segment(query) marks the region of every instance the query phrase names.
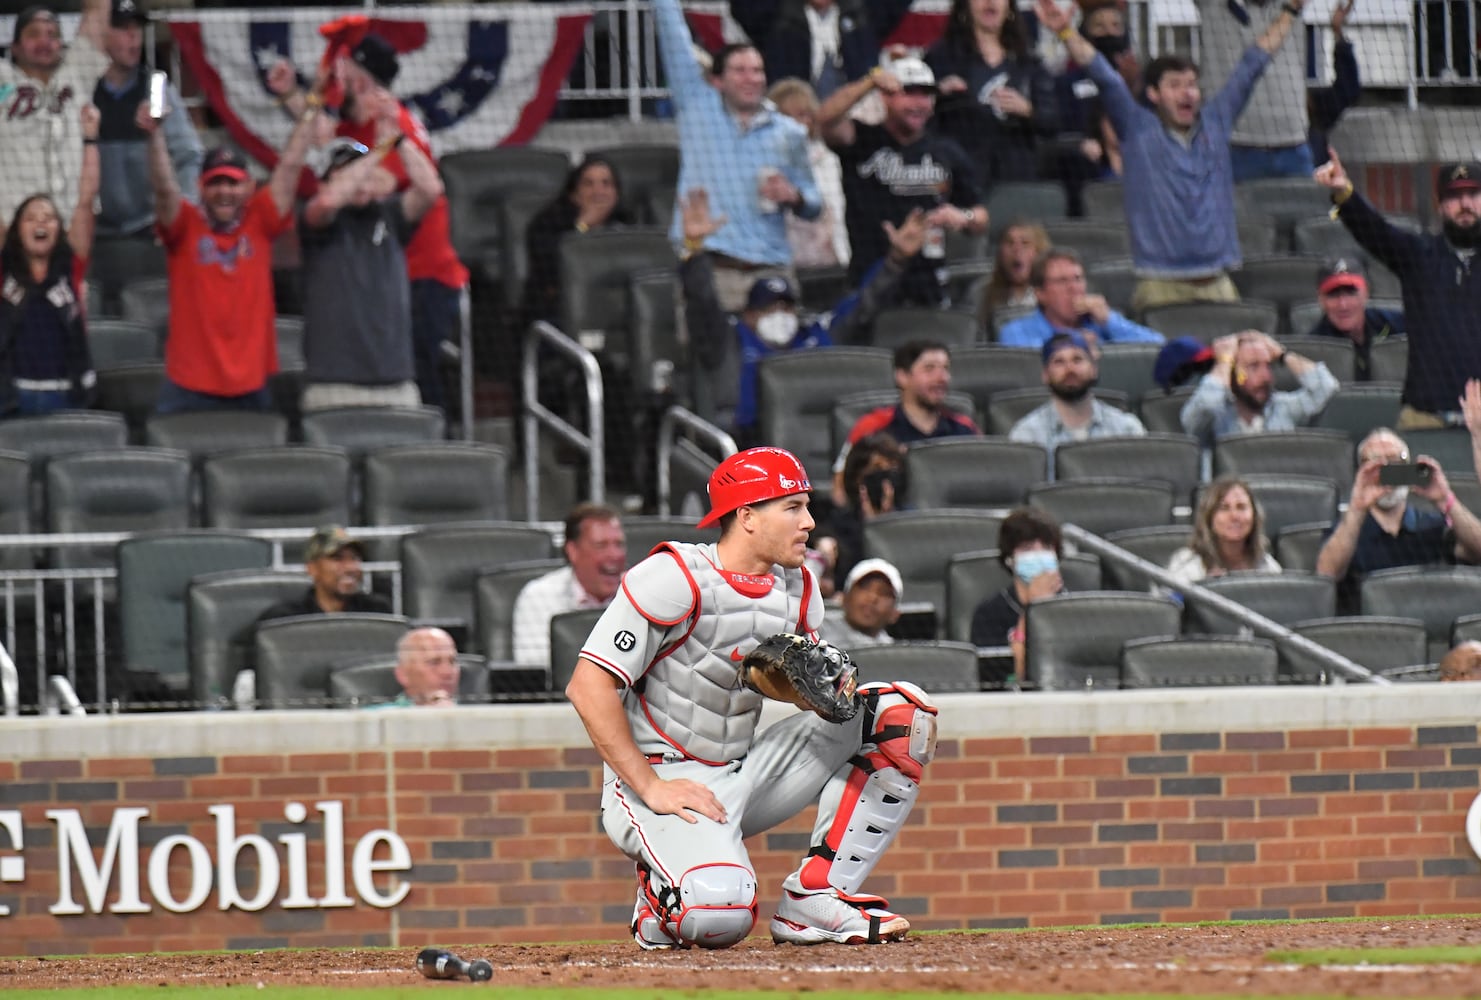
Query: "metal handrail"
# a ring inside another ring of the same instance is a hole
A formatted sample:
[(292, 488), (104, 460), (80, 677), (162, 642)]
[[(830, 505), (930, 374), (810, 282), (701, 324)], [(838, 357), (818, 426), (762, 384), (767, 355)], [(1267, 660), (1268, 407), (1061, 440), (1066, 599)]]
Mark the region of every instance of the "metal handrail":
[[(588, 460), (588, 498), (593, 503), (603, 503), (605, 484), (604, 396), (600, 366), (594, 354), (548, 322), (535, 321), (525, 335), (521, 375), (523, 404), (523, 433), (526, 482), (526, 519), (532, 521), (537, 520), (539, 509), (539, 429), (544, 426), (568, 443), (584, 452)], [(583, 432), (560, 416), (540, 403), (538, 398), (540, 353), (542, 345), (550, 347), (579, 365), (584, 378), (587, 402), (588, 431)]]
[(51, 674), (47, 680), (51, 693), (60, 712), (73, 716), (83, 716), (87, 714), (73, 686), (66, 676), (58, 674)]
[(19, 672), (6, 646), (0, 643), (0, 704), (3, 704), (3, 713), (7, 716), (17, 716), (19, 712)]
[(656, 461), (657, 494), (659, 515), (666, 517), (671, 515), (670, 499), (672, 454), (680, 426), (720, 449), (722, 459), (734, 454), (739, 450), (731, 435), (684, 407), (676, 405), (668, 408), (661, 417), (658, 433)]
[(1234, 618), (1260, 636), (1284, 643), (1312, 657), (1339, 677), (1384, 686), (1392, 685), (1392, 681), (1309, 639), (1235, 601), (1197, 584), (1191, 584), (1175, 577), (1164, 568), (1148, 561), (1076, 525), (1066, 524), (1062, 526), (1063, 536), (1077, 546), (1115, 564), (1133, 569), (1160, 585), (1179, 592), (1184, 600)]

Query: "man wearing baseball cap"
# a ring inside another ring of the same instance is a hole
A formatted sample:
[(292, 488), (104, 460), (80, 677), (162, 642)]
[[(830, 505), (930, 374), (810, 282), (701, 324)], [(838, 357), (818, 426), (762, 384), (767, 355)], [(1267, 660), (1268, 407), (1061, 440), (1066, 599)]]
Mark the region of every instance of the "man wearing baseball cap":
[(69, 208), (77, 203), (84, 141), (78, 110), (93, 92), (94, 84), (108, 65), (102, 50), (108, 23), (110, 0), (86, 0), (76, 38), (71, 46), (64, 45), (59, 17), (49, 6), (27, 6), (16, 18), (8, 59), (0, 59), (0, 88), (4, 113), (0, 115), (0, 235), (4, 234), (21, 202), (35, 193), (49, 194), (55, 204)]
[[(728, 412), (738, 440), (747, 445), (755, 440), (757, 419), (757, 370), (762, 359), (776, 353), (861, 342), (883, 304), (888, 301), (911, 262), (919, 253), (925, 236), (924, 213), (915, 210), (899, 227), (884, 223), (890, 249), (886, 257), (868, 271), (863, 286), (848, 295), (827, 312), (804, 324), (798, 314), (799, 293), (786, 276), (772, 275), (757, 279), (750, 288), (743, 312), (732, 318), (721, 307), (710, 256), (696, 253), (681, 263), (686, 323), (697, 362), (708, 379), (714, 418), (725, 426)], [(706, 191), (699, 189), (687, 193), (681, 204), (686, 237), (699, 239), (723, 223), (710, 217)]]
[(1328, 162), (1316, 169), (1313, 179), (1330, 190), (1335, 213), (1362, 248), (1400, 278), (1408, 340), (1408, 361), (1398, 425), (1399, 430), (1466, 426), (1460, 402), (1467, 380), (1481, 374), (1481, 272), (1473, 258), (1481, 243), (1481, 163), (1445, 164), (1437, 174), (1435, 195), (1442, 224), (1442, 233), (1418, 233), (1393, 225), (1356, 190), (1334, 148)]
[(314, 531), (305, 550), (305, 566), (312, 583), (300, 597), (281, 601), (271, 606), (258, 617), (259, 622), (294, 616), (342, 613), (391, 613), (391, 604), (383, 597), (362, 591), (363, 573), (362, 562), (365, 557), (365, 544), (352, 536), (340, 525), (325, 525)]
[(1097, 400), (1093, 391), (1098, 375), (1096, 356), (1086, 338), (1080, 332), (1056, 332), (1044, 344), (1041, 350), (1043, 361), (1042, 379), (1052, 398), (1015, 422), (1009, 433), (1010, 440), (1041, 445), (1049, 455), (1049, 476), (1053, 478), (1053, 456), (1058, 444), (1107, 437), (1145, 436), (1146, 429), (1137, 417)]
[(892, 644), (895, 640), (886, 629), (900, 618), (899, 603), (903, 596), (903, 583), (899, 570), (885, 559), (871, 558), (858, 562), (846, 578), (842, 594), (841, 615), (828, 615), (819, 633), (823, 639), (846, 650), (867, 646)]
[[(934, 72), (919, 58), (901, 57), (840, 88), (818, 109), (817, 124), (826, 144), (839, 155), (846, 203), (846, 224), (852, 249), (850, 280), (860, 284), (869, 268), (890, 252), (884, 224), (900, 225), (914, 209), (924, 211), (927, 234), (921, 254), (912, 261), (895, 294), (899, 303), (932, 307), (949, 305), (944, 264), (946, 231), (983, 234), (989, 220), (975, 181), (973, 167), (959, 144), (929, 129), (935, 110), (937, 87)], [(880, 125), (861, 124), (848, 116), (851, 109), (876, 89), (882, 94), (886, 114)]]
[(1358, 380), (1370, 380), (1370, 360), (1373, 345), (1390, 337), (1406, 335), (1403, 313), (1369, 307), (1369, 287), (1365, 269), (1361, 260), (1354, 257), (1337, 257), (1326, 260), (1318, 275), (1317, 290), (1323, 317), (1309, 330), (1309, 335), (1346, 338), (1354, 345)]

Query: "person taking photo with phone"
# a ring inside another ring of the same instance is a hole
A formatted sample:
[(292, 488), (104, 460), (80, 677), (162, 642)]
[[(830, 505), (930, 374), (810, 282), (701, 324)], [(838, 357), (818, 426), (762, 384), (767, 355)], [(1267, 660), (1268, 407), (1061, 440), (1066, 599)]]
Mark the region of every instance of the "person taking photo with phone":
[[(1355, 609), (1358, 588), (1365, 575), (1384, 569), (1455, 562), (1457, 556), (1471, 562), (1481, 558), (1481, 522), (1456, 498), (1438, 461), (1424, 454), (1411, 458), (1407, 443), (1393, 430), (1381, 428), (1370, 433), (1358, 447), (1359, 463), (1346, 512), (1331, 526), (1317, 557), (1316, 572), (1339, 580), (1339, 605)], [(1433, 511), (1412, 506), (1410, 497), (1421, 497), (1435, 506)], [(1481, 389), (1475, 404), (1481, 426)]]

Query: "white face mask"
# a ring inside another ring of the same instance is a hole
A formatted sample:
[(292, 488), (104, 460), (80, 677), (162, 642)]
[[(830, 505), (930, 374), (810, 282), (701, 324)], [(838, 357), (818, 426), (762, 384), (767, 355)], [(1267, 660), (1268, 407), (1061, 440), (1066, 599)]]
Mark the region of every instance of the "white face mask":
[(1381, 510), (1392, 510), (1406, 505), (1409, 489), (1407, 486), (1393, 487), (1379, 496), (1375, 503)]
[(756, 326), (756, 333), (769, 346), (778, 348), (790, 345), (798, 330), (798, 319), (795, 313), (788, 311), (777, 311), (765, 314), (758, 319)]

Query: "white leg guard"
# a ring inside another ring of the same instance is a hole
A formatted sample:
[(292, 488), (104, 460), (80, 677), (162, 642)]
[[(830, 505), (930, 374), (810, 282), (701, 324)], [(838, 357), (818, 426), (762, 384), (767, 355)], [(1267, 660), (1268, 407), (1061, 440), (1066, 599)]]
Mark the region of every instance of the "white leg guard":
[(864, 699), (863, 744), (845, 783), (830, 782), (820, 803), (817, 830), (826, 831), (820, 842), (815, 842), (798, 876), (803, 888), (815, 890), (834, 889), (846, 895), (855, 895), (897, 835), (917, 799), (923, 767), (935, 756), (937, 710), (921, 689), (907, 682), (865, 684), (859, 691)]
[(739, 865), (717, 864), (697, 867), (688, 871), (679, 880), (679, 911), (671, 915), (680, 943), (704, 948), (727, 948), (743, 940), (751, 931), (757, 918), (756, 879), (754, 873)]

